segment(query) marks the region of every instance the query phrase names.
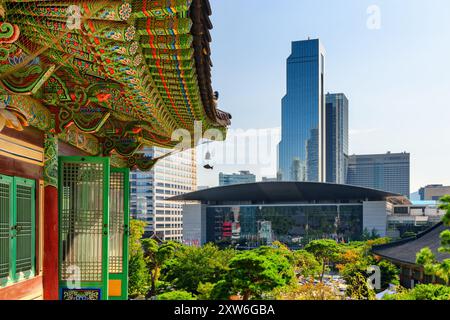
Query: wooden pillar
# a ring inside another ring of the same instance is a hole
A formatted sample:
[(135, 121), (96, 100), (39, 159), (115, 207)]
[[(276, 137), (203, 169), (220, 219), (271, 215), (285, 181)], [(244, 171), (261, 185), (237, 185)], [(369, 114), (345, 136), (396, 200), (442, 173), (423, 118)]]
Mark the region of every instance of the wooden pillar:
[(59, 255), (58, 202), (58, 137), (48, 132), (45, 137), (44, 148), (45, 161), (44, 164), (44, 248), (43, 271), (43, 288), (45, 300), (58, 300), (59, 296), (59, 278), (58, 273), (59, 263), (58, 259)]

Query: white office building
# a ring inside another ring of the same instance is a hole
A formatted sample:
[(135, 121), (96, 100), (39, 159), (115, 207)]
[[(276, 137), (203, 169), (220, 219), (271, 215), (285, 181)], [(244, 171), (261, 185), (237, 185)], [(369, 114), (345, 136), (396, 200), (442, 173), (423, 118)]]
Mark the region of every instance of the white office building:
[[(146, 231), (146, 236), (154, 236), (163, 241), (168, 240), (183, 241), (182, 205), (178, 202), (170, 201), (165, 200), (171, 197), (195, 191), (197, 188), (197, 179), (196, 156), (195, 150), (189, 150), (184, 152), (175, 154), (159, 161), (155, 167), (149, 172), (133, 171), (130, 176), (131, 182), (131, 195), (130, 199), (131, 213), (134, 218), (147, 222)], [(144, 150), (145, 154), (152, 157), (159, 157), (171, 151), (161, 148), (153, 147)]]

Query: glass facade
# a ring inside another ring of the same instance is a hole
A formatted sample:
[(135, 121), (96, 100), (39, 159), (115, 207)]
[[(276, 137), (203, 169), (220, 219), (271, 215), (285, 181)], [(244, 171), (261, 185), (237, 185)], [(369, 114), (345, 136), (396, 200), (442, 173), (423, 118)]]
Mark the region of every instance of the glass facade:
[(409, 198), (410, 194), (410, 153), (386, 153), (388, 154), (368, 155), (353, 155), (349, 157), (347, 180), (347, 184), (352, 185), (376, 189), (403, 195)]
[(351, 241), (360, 240), (363, 232), (363, 204), (329, 205), (300, 205), (222, 206), (211, 206), (207, 208), (206, 217), (206, 242), (212, 242), (222, 246), (236, 246), (243, 249), (257, 247), (261, 245), (269, 245), (275, 241), (279, 241), (293, 248), (300, 248), (312, 240), (327, 238), (343, 241)]
[(332, 183), (345, 184), (346, 182), (349, 147), (348, 139), (349, 129), (348, 99), (344, 94), (341, 93), (337, 94), (327, 94), (326, 97), (326, 175), (327, 177), (326, 182)]
[(237, 174), (229, 174), (219, 173), (219, 186), (226, 186), (240, 184), (251, 183), (255, 183), (256, 181), (256, 176), (250, 172), (248, 171), (241, 171)]
[(282, 181), (301, 181), (320, 182), (325, 180), (325, 139), (324, 135), (325, 121), (324, 86), (325, 51), (318, 39), (292, 43), (292, 52), (287, 61), (287, 93), (282, 102), (282, 136), (278, 152), (278, 168)]

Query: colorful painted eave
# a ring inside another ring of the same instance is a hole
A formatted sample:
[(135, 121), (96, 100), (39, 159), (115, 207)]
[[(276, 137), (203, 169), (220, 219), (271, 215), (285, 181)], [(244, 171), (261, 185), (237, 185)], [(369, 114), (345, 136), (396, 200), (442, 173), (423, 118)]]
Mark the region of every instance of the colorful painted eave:
[[(153, 159), (140, 159), (136, 152), (146, 145), (173, 148), (179, 141), (172, 141), (172, 133), (178, 129), (184, 129), (193, 134), (196, 122), (201, 122), (202, 130), (219, 129), (224, 138), (232, 116), (217, 109), (217, 100), (211, 84), (210, 20), (211, 10), (209, 0), (152, 0), (130, 1), (82, 0), (58, 1), (2, 0), (0, 4), (0, 108), (13, 112), (21, 126), (30, 125), (59, 134), (60, 138), (70, 142), (76, 141), (72, 136), (84, 137), (84, 141), (90, 141), (90, 147), (76, 145), (85, 151), (114, 157), (115, 163), (125, 166), (147, 167)], [(30, 116), (43, 118), (40, 124), (25, 120)]]

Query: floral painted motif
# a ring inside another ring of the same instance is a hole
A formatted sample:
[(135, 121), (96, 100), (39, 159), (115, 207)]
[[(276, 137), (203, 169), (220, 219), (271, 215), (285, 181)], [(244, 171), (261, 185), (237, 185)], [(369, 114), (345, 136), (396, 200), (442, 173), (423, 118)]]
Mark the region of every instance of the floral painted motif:
[(62, 300), (100, 300), (101, 298), (101, 289), (62, 289)]
[(131, 4), (127, 3), (123, 3), (125, 4), (122, 4), (119, 10), (119, 16), (121, 20), (127, 20), (130, 18), (132, 11), (132, 9)]

